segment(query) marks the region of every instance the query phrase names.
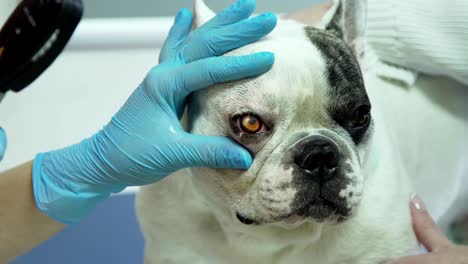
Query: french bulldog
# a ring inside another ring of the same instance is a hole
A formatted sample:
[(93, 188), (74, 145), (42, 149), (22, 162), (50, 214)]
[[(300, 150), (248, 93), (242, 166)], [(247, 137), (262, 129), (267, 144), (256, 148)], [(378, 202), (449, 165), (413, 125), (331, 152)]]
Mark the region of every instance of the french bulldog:
[[(318, 25), (310, 26), (291, 20), (279, 19), (276, 29), (262, 40), (230, 52), (224, 56), (252, 54), (261, 51), (273, 51), (276, 59), (273, 69), (261, 76), (241, 81), (220, 84), (195, 93), (190, 97), (187, 114), (187, 130), (195, 134), (229, 137), (247, 149), (255, 160), (247, 171), (198, 168), (180, 170), (158, 183), (142, 188), (137, 199), (137, 211), (146, 242), (146, 263), (321, 263), (379, 263), (401, 256), (417, 253), (419, 248), (412, 229), (408, 203), (411, 192), (428, 190), (419, 186), (422, 176), (432, 179), (455, 172), (456, 159), (439, 158), (430, 151), (452, 150), (459, 154), (459, 140), (466, 131), (466, 123), (442, 111), (419, 92), (418, 82), (408, 89), (400, 89), (399, 84), (378, 77), (371, 65), (366, 65), (365, 38), (366, 1), (337, 1)], [(199, 26), (213, 17), (214, 13), (200, 0), (195, 0), (195, 26)], [(436, 141), (445, 142), (442, 136), (426, 136), (428, 127), (436, 133), (448, 126), (454, 127), (453, 132), (446, 132), (455, 139), (442, 146)], [(424, 168), (415, 156), (427, 162)], [(422, 109), (423, 118), (414, 111)], [(420, 145), (429, 148), (421, 152)]]

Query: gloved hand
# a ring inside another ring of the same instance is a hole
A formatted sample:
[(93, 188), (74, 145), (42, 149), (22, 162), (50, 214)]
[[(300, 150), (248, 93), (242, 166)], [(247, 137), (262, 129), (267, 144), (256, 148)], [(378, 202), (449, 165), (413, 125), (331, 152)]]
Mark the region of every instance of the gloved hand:
[(3, 159), (7, 144), (6, 134), (3, 128), (1, 126), (0, 129), (0, 162)]
[(76, 145), (55, 151), (37, 155), (33, 168), (33, 185), (35, 197), (38, 207), (49, 216), (64, 223), (76, 223), (93, 209), (97, 203), (128, 186), (138, 186), (157, 182), (169, 174), (185, 167), (207, 167), (247, 169), (253, 160), (247, 151), (226, 137), (210, 137), (187, 134), (178, 122), (184, 111), (186, 97), (193, 91), (204, 88), (216, 83), (256, 76), (269, 70), (275, 60), (272, 53), (262, 53), (245, 56), (214, 57), (257, 40), (272, 31), (276, 24), (276, 17), (269, 13), (254, 18), (248, 19), (255, 7), (255, 0), (240, 0), (195, 31), (191, 32), (192, 14), (186, 9), (181, 10), (178, 14), (160, 55), (160, 64), (151, 70), (144, 80), (110, 122), (100, 132)]

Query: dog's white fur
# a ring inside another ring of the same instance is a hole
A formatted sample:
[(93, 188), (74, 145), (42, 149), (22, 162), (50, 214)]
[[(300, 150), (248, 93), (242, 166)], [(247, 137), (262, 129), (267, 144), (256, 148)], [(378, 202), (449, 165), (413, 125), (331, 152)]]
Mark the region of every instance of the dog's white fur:
[[(143, 188), (138, 197), (137, 206), (139, 217), (146, 241), (146, 263), (363, 263), (378, 263), (387, 259), (416, 252), (418, 247), (412, 231), (408, 205), (410, 192), (417, 191), (431, 204), (440, 203), (449, 204), (455, 175), (467, 172), (460, 157), (468, 145), (462, 143), (468, 132), (467, 122), (455, 114), (461, 111), (449, 107), (453, 89), (459, 89), (450, 82), (450, 90), (438, 97), (433, 95), (436, 88), (429, 77), (423, 77), (411, 87), (402, 90), (401, 85), (378, 78), (371, 67), (364, 75), (367, 91), (373, 106), (374, 133), (369, 142), (370, 150), (360, 152), (362, 163), (360, 169), (366, 177), (360, 203), (352, 218), (338, 224), (308, 222), (293, 226), (272, 225), (248, 226), (240, 223), (231, 212), (224, 207), (222, 201), (214, 201), (204, 193), (198, 171), (187, 169), (179, 171), (156, 184)], [(280, 95), (284, 93), (284, 86), (288, 87), (287, 94), (298, 96), (311, 91), (304, 92), (304, 85), (316, 87), (313, 91), (315, 98), (326, 92), (319, 87), (326, 87), (324, 59), (305, 34), (302, 25), (293, 21), (279, 21), (277, 28), (266, 39), (233, 52), (231, 54), (247, 54), (267, 50), (275, 53), (276, 62), (272, 70), (254, 82), (268, 87), (269, 92)], [(201, 24), (213, 15), (210, 10), (202, 5), (196, 14), (197, 24)], [(250, 97), (260, 101), (262, 89), (255, 87)], [(205, 126), (217, 126), (204, 119)], [(309, 71), (311, 66), (323, 70)], [(284, 173), (276, 172), (279, 179)]]

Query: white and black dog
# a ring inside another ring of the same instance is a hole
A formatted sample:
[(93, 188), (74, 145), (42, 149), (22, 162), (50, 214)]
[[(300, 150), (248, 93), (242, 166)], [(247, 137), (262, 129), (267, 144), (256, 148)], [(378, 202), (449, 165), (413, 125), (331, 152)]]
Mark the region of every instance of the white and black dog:
[[(409, 89), (400, 89), (397, 84), (378, 78), (370, 65), (363, 75), (362, 65), (365, 61), (364, 35), (366, 1), (340, 1), (325, 15), (322, 25), (312, 27), (293, 21), (280, 19), (274, 32), (262, 40), (231, 52), (225, 55), (243, 55), (261, 51), (273, 51), (277, 59), (272, 69), (260, 77), (224, 84), (195, 93), (190, 99), (188, 111), (188, 131), (197, 134), (230, 137), (250, 151), (255, 161), (248, 171), (194, 168), (178, 171), (161, 182), (143, 188), (137, 200), (138, 213), (146, 241), (146, 263), (152, 263), (352, 263), (378, 263), (392, 258), (417, 252), (418, 246), (412, 230), (408, 204), (411, 191), (424, 192), (424, 188), (416, 186), (423, 176), (428, 179), (455, 174), (459, 160), (455, 159), (460, 144), (455, 141), (468, 131), (466, 123), (442, 111), (419, 92), (418, 83)], [(201, 1), (197, 1), (195, 11), (196, 27), (215, 16)], [(441, 131), (448, 126), (453, 128), (446, 136), (454, 138), (446, 141), (440, 135), (428, 136), (425, 129)], [(454, 150), (451, 160), (437, 157), (433, 151)], [(416, 149), (426, 143), (427, 150)], [(440, 179), (429, 186), (438, 185)], [(419, 158), (426, 162), (422, 167)], [(424, 113), (415, 113), (422, 108)]]

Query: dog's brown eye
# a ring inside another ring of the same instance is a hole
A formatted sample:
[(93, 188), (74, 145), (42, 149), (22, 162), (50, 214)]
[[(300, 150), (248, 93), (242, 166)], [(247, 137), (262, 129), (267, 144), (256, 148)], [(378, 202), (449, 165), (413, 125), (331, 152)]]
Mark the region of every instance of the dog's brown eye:
[(253, 115), (249, 114), (247, 114), (239, 117), (239, 126), (242, 132), (250, 134), (258, 133), (262, 128), (263, 124), (261, 120)]

